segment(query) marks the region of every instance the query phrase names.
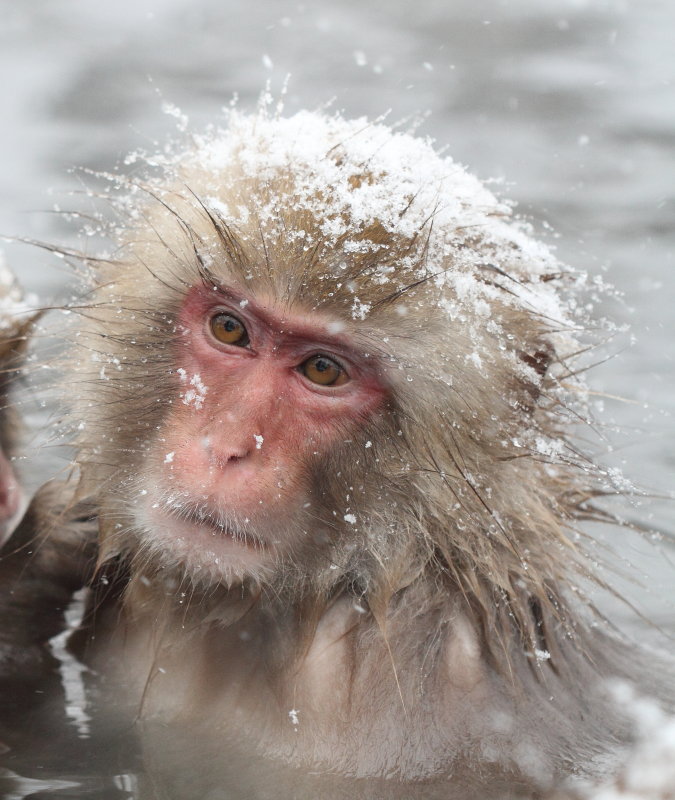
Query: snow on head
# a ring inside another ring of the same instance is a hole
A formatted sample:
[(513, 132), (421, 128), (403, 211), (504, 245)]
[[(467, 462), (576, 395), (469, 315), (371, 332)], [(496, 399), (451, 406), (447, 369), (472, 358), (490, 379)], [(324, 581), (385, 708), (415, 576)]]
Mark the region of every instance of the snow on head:
[[(253, 210), (268, 237), (283, 236), (288, 245), (294, 238), (305, 253), (317, 248), (337, 279), (355, 258), (379, 262), (369, 270), (369, 281), (395, 289), (409, 285), (411, 277), (432, 278), (439, 288), (449, 288), (462, 303), (479, 307), (500, 292), (494, 285), (508, 283), (510, 301), (559, 321), (567, 318), (554, 288), (548, 285), (551, 276), (560, 273), (560, 266), (546, 246), (532, 239), (526, 226), (511, 219), (511, 205), (497, 199), (480, 181), (448, 157), (440, 157), (430, 141), (362, 118), (353, 120), (304, 111), (287, 118), (229, 112), (229, 127), (195, 138), (197, 149), (167, 157), (167, 166), (180, 174), (201, 175), (205, 183), (202, 192), (210, 209), (235, 230), (244, 230)], [(391, 241), (423, 242), (424, 266), (405, 248), (392, 260)], [(367, 319), (372, 307), (353, 291), (350, 306), (353, 319)], [(290, 228), (283, 225), (282, 214), (291, 208), (300, 219), (306, 214), (308, 225)], [(225, 175), (229, 198), (218, 192)], [(337, 288), (349, 287), (347, 280)]]
[[(391, 233), (412, 237), (434, 208), (443, 217), (464, 224), (482, 224), (490, 212), (509, 213), (479, 181), (449, 159), (438, 157), (429, 141), (394, 131), (389, 127), (362, 119), (346, 120), (337, 115), (331, 117), (309, 112), (301, 112), (288, 119), (245, 115), (232, 112), (228, 134), (203, 141), (198, 152), (191, 155), (215, 174), (229, 169), (235, 164), (241, 168), (244, 175), (259, 178), (293, 166), (300, 203), (309, 211), (325, 210), (326, 187), (331, 187), (332, 216), (324, 221), (322, 234), (335, 240), (350, 230), (365, 228), (377, 222)], [(347, 249), (360, 246), (358, 241), (345, 242)], [(365, 167), (370, 178), (363, 181)], [(415, 202), (407, 208), (414, 196)]]

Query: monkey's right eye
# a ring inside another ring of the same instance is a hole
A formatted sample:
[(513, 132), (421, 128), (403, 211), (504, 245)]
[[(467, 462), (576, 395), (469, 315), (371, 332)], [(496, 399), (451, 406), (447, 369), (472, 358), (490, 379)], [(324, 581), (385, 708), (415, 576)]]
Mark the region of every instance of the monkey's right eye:
[(218, 341), (227, 344), (243, 347), (247, 346), (250, 341), (246, 328), (238, 318), (228, 313), (221, 312), (212, 317), (209, 324), (211, 332)]

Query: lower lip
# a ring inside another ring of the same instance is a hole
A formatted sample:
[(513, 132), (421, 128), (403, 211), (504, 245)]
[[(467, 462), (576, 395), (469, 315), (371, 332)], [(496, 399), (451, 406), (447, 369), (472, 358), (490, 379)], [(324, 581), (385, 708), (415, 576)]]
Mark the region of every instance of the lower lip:
[(197, 536), (206, 538), (211, 547), (215, 546), (238, 551), (259, 552), (266, 549), (265, 545), (258, 540), (254, 541), (249, 537), (235, 537), (231, 531), (212, 522), (207, 518), (201, 521), (181, 519), (170, 513), (165, 512), (158, 508), (152, 508), (149, 513), (153, 521), (163, 530), (178, 538), (193, 539)]

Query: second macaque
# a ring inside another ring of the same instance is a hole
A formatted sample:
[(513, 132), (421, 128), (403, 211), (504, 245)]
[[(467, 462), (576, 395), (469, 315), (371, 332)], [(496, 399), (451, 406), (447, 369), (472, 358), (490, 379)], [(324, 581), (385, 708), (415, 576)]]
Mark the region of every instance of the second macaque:
[(228, 130), (205, 137), (163, 162), (162, 176), (127, 182), (116, 202), (129, 221), (117, 231), (115, 257), (91, 262), (85, 308), (71, 340), (78, 359), (65, 376), (80, 473), (79, 495), (94, 499), (100, 524), (99, 565), (79, 642), (83, 656), (123, 684), (146, 729), (172, 739), (176, 752), (220, 758), (222, 773), (244, 753), (252, 767), (235, 778), (250, 789), (270, 765), (304, 774), (384, 781), (384, 793), (419, 784), (452, 798), (531, 796), (571, 775), (598, 772), (599, 754), (630, 738), (628, 723), (606, 693), (606, 677), (631, 677), (641, 658), (595, 628), (590, 612), (570, 599), (572, 582), (591, 574), (576, 535), (581, 520), (605, 516), (591, 500), (606, 489), (606, 480), (570, 439), (570, 421), (586, 414), (577, 374), (578, 330), (583, 321), (566, 291), (576, 280), (479, 182), (424, 141), (376, 124), (306, 113), (288, 119), (232, 114)]
[(31, 331), (37, 315), (28, 309), (20, 289), (13, 274), (4, 263), (3, 255), (0, 251), (0, 546), (9, 537), (21, 518), (26, 506), (24, 494), (21, 488), (13, 461), (17, 454), (21, 430), (20, 416), (16, 410), (11, 396), (13, 385), (20, 373)]

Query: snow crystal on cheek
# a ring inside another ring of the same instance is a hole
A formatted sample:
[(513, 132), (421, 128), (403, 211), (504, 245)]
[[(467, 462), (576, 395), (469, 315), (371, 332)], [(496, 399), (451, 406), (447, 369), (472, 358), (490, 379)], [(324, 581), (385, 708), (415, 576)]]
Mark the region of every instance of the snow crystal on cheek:
[(256, 443), (256, 449), (258, 450), (262, 449), (263, 441), (264, 443), (264, 438), (262, 435), (254, 434), (253, 437)]
[(176, 370), (182, 384), (187, 385), (194, 388), (188, 388), (185, 392), (180, 395), (182, 401), (185, 405), (192, 406), (197, 410), (203, 409), (204, 402), (208, 389), (202, 381), (200, 374), (196, 374), (188, 381), (187, 373), (184, 369), (180, 368)]

